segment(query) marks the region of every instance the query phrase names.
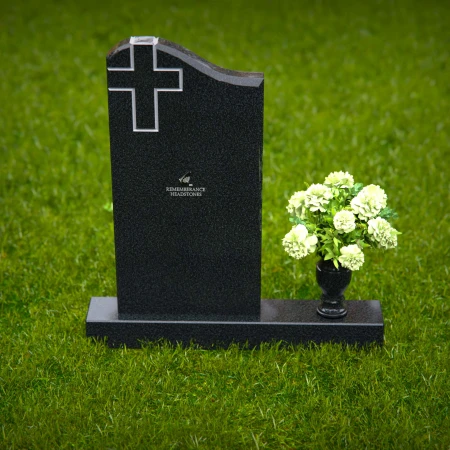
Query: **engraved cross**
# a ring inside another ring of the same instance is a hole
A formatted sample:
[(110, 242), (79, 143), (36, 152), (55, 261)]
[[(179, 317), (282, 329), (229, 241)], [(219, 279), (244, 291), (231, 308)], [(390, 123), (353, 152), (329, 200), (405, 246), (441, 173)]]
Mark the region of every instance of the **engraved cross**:
[(158, 92), (183, 92), (183, 69), (171, 68), (157, 68), (157, 52), (156, 48), (159, 38), (149, 37), (130, 38), (130, 67), (108, 67), (108, 91), (113, 92), (130, 92), (132, 104), (132, 123), (134, 132), (159, 132)]

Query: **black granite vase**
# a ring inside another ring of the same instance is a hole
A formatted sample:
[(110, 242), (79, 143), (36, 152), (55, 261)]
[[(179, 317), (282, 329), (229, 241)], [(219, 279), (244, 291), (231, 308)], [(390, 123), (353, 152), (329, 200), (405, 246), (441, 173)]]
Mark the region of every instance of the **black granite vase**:
[(347, 315), (347, 311), (345, 307), (345, 300), (344, 293), (350, 282), (352, 273), (351, 270), (344, 268), (340, 264), (338, 270), (336, 268), (331, 260), (326, 261), (322, 260), (316, 264), (316, 279), (322, 291), (321, 299), (321, 303), (317, 310), (318, 314), (326, 318), (341, 318)]

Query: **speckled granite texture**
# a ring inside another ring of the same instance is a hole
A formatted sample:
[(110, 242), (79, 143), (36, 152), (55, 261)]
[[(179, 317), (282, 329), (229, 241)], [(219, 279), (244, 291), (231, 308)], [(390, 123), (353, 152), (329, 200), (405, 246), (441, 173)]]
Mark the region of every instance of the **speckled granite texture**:
[[(123, 41), (111, 50), (107, 57), (109, 98), (109, 111), (119, 318), (136, 319), (185, 314), (219, 315), (230, 318), (258, 317), (260, 307), (261, 199), (263, 124), (263, 74), (234, 72), (213, 65), (174, 43), (160, 39), (149, 45), (132, 45), (129, 40)], [(162, 91), (157, 93), (159, 132), (133, 132), (132, 95), (131, 91), (116, 91), (124, 88), (135, 88), (136, 129), (152, 129), (155, 125), (155, 88), (182, 89), (182, 91)], [(168, 189), (187, 187), (202, 195), (176, 196)], [(158, 68), (170, 68), (174, 71), (154, 71), (154, 45), (156, 50)], [(134, 53), (134, 71), (116, 69), (130, 67), (130, 51)], [(179, 179), (187, 174), (190, 181), (183, 183)]]
[(117, 298), (111, 297), (93, 297), (91, 301), (86, 323), (87, 337), (106, 338), (110, 347), (117, 347), (123, 344), (131, 348), (139, 347), (143, 341), (153, 341), (163, 338), (173, 343), (188, 345), (191, 341), (208, 348), (216, 346), (227, 346), (232, 343), (247, 344), (251, 347), (257, 347), (260, 343), (281, 340), (288, 343), (333, 342), (363, 345), (373, 343), (383, 345), (384, 325), (379, 301), (374, 300), (360, 301), (347, 301), (348, 316), (340, 319), (326, 319), (319, 316), (316, 311), (319, 300), (261, 300), (261, 312), (257, 319), (252, 321), (224, 321), (217, 317), (207, 322), (203, 317), (186, 317), (182, 320), (124, 320), (118, 320)]

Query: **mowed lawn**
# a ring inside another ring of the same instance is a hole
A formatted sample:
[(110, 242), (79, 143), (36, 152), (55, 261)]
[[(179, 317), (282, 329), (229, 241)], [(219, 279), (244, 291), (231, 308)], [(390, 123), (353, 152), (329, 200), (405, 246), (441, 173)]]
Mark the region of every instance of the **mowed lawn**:
[[(0, 16), (0, 449), (230, 449), (364, 448), (399, 449), (450, 449), (449, 182), (450, 148), (450, 3), (442, 1), (255, 1), (86, 1), (48, 2), (21, 0), (1, 3)], [(367, 252), (365, 266), (354, 275), (346, 297), (350, 299), (380, 299), (385, 321), (385, 346), (360, 349), (334, 344), (289, 347), (270, 342), (255, 350), (231, 348), (210, 350), (176, 347), (158, 341), (141, 350), (115, 349), (86, 339), (84, 322), (90, 297), (116, 295), (112, 215), (102, 208), (111, 198), (105, 55), (116, 42), (133, 35), (157, 35), (180, 44), (216, 64), (230, 69), (265, 72), (265, 97), (262, 298), (318, 298), (314, 257), (295, 262), (282, 250), (281, 239), (290, 228), (286, 207), (288, 198), (307, 183), (321, 182), (330, 171), (347, 170), (362, 184), (380, 184), (388, 194), (388, 204), (400, 213), (393, 225), (402, 232), (397, 250)]]

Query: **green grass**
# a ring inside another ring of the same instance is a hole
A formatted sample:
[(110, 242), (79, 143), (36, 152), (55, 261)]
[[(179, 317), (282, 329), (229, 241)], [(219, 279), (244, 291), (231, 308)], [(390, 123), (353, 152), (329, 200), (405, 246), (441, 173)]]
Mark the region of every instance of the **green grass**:
[[(0, 15), (0, 53), (2, 62), (0, 90), (0, 287), (0, 449), (238, 448), (361, 448), (450, 449), (449, 315), (448, 282), (449, 275), (450, 47), (450, 8), (444, 1), (324, 1), (276, 2), (249, 0), (214, 3), (203, 1), (108, 2), (103, 5), (87, 1), (46, 3), (20, 0), (3, 4)], [(111, 197), (105, 54), (117, 41), (132, 35), (156, 35), (175, 41), (222, 67), (265, 72), (265, 118), (262, 292), (264, 298), (316, 298), (319, 294), (314, 278), (314, 258), (294, 262), (282, 250), (281, 239), (290, 227), (285, 207), (289, 196), (307, 183), (320, 182), (332, 170), (349, 170), (358, 182), (379, 184), (387, 191), (389, 203), (401, 216), (393, 225), (402, 232), (397, 251), (368, 253), (363, 270), (355, 273), (346, 298), (381, 299), (386, 326), (384, 347), (360, 349), (331, 344), (282, 348), (269, 343), (258, 350), (179, 348), (158, 342), (142, 350), (113, 350), (85, 338), (84, 322), (90, 297), (116, 294), (112, 216), (101, 208)]]

